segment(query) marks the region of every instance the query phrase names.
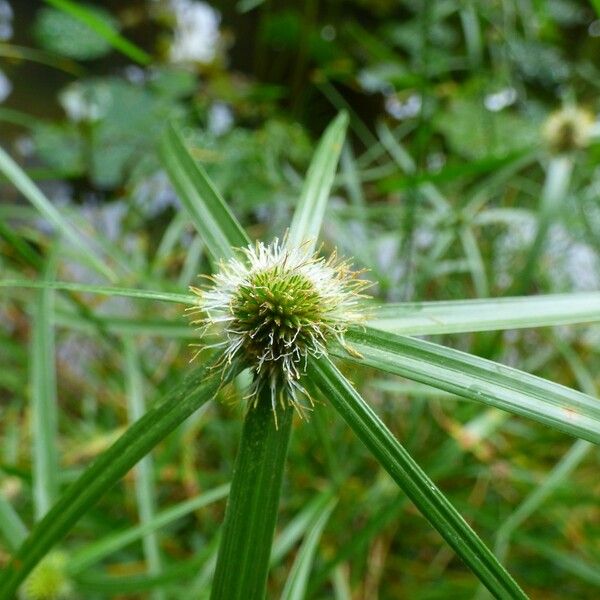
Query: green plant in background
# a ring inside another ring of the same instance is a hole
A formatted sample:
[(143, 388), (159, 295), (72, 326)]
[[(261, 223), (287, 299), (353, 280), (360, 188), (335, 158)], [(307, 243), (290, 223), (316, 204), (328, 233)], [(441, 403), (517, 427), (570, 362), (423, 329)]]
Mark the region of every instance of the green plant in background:
[[(260, 595), (289, 598), (466, 598), (518, 593), (501, 562), (532, 598), (596, 598), (600, 584), (597, 528), (598, 348), (600, 253), (596, 124), (598, 24), (592, 5), (582, 0), (471, 2), (284, 3), (240, 2), (217, 11), (196, 0), (118, 5), (108, 13), (68, 0), (46, 0), (46, 8), (14, 2), (18, 35), (0, 47), (14, 92), (0, 108), (2, 196), (0, 216), (0, 587), (71, 598), (147, 597), (151, 600)], [(335, 247), (373, 282), (372, 299), (351, 307), (363, 279), (335, 275)], [(193, 39), (217, 41), (195, 58), (184, 36), (196, 8), (209, 30)], [(352, 136), (343, 144), (344, 116), (324, 136), (303, 184), (312, 146), (333, 111), (348, 110)], [(492, 547), (497, 563), (452, 508), (450, 502)], [(214, 278), (196, 292), (184, 293), (199, 272)], [(298, 420), (289, 403), (290, 389), (306, 414)], [(162, 159), (155, 151), (167, 121), (180, 123), (163, 136)], [(202, 321), (198, 332), (185, 321), (183, 307)], [(205, 348), (191, 365), (187, 342)], [(6, 5), (0, 0), (0, 36), (5, 30)], [(45, 572), (57, 585), (34, 585)], [(177, 190), (178, 201), (160, 165), (161, 160)]]
[[(322, 223), (348, 119), (343, 113), (329, 126), (314, 156), (285, 242), (247, 249), (248, 238), (204, 172), (190, 156), (179, 133), (170, 127), (163, 139), (162, 159), (189, 217), (202, 236), (213, 259), (226, 261), (214, 277), (214, 287), (191, 295), (56, 282), (2, 281), (2, 287), (41, 287), (42, 298), (56, 288), (179, 302), (203, 311), (205, 326), (225, 322), (216, 353), (201, 354), (186, 380), (142, 416), (66, 490), (18, 548), (0, 579), (0, 598), (10, 598), (34, 568), (106, 491), (173, 429), (249, 365), (255, 389), (246, 414), (232, 480), (211, 592), (213, 598), (260, 598), (264, 597), (287, 448), (291, 432), (295, 390), (307, 388), (316, 400), (315, 419), (323, 401), (330, 403), (382, 466), (479, 579), (498, 598), (526, 597), (524, 592), (333, 363), (333, 356), (419, 381), (479, 402), (532, 418), (557, 429), (596, 443), (600, 442), (600, 406), (594, 398), (497, 363), (400, 334), (503, 329), (513, 327), (583, 322), (600, 319), (599, 294), (441, 303), (416, 308), (406, 304), (370, 306), (368, 320), (355, 324), (355, 297), (345, 273), (347, 267), (310, 255)], [(310, 568), (319, 536), (334, 507), (331, 496), (316, 512), (311, 531), (297, 557), (282, 595), (286, 598), (302, 597), (309, 583)], [(28, 193), (36, 188), (16, 166), (4, 158), (2, 169)], [(76, 573), (86, 561), (81, 556), (66, 564), (66, 573)], [(89, 263), (103, 273), (111, 270), (97, 257)], [(57, 213), (55, 222), (68, 233), (71, 226)], [(151, 528), (161, 519), (151, 514)], [(49, 328), (41, 319), (39, 328)], [(9, 521), (20, 522), (14, 514)]]

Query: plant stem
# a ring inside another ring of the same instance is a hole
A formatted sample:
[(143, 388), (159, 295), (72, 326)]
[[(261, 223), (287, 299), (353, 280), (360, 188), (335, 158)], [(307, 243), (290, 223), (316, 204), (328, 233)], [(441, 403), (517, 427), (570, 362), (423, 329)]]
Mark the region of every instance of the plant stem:
[(277, 410), (277, 424), (268, 398), (262, 395), (256, 408), (248, 410), (244, 424), (233, 476), (211, 595), (211, 600), (262, 600), (265, 596), (267, 575), (281, 489), (285, 458), (290, 437), (293, 410), (289, 407)]

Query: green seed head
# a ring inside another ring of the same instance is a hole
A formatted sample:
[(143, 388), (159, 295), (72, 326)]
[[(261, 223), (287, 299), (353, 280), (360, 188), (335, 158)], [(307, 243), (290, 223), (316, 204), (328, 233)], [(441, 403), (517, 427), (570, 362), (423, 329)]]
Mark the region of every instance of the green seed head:
[(21, 600), (62, 600), (68, 598), (71, 592), (71, 586), (66, 573), (67, 558), (62, 552), (51, 552), (34, 568), (25, 582), (22, 587), (20, 596)]
[(221, 264), (219, 272), (212, 278), (212, 286), (203, 290), (191, 288), (200, 298), (197, 310), (202, 317), (194, 321), (206, 333), (218, 326), (212, 333), (220, 338), (213, 346), (224, 346), (226, 360), (251, 369), (254, 375), (254, 382), (249, 397), (255, 404), (263, 387), (270, 390), (272, 405), (289, 403), (300, 408), (299, 395), (307, 395), (299, 380), (304, 370), (308, 356), (319, 356), (325, 353), (328, 341), (334, 339), (343, 343), (343, 334), (349, 324), (360, 319), (359, 305), (366, 282), (358, 279), (347, 263), (338, 261), (334, 255), (327, 260), (307, 253), (301, 248), (290, 248), (276, 240), (272, 245), (259, 244), (243, 249), (244, 259), (232, 259)]

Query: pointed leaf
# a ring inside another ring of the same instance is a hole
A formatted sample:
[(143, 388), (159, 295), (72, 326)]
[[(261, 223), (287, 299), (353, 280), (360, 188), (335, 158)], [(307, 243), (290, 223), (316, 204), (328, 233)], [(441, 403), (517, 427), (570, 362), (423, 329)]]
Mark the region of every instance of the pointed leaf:
[(442, 536), (486, 587), (498, 598), (509, 600), (526, 599), (526, 595), (448, 500), (417, 464), (368, 405), (326, 356), (310, 362), (308, 375), (364, 444), (418, 508), (423, 515)]
[(313, 249), (321, 227), (343, 144), (348, 123), (348, 114), (342, 111), (327, 128), (315, 152), (304, 183), (299, 201), (294, 214), (288, 237), (288, 244), (292, 247), (307, 243), (309, 249)]
[(161, 156), (163, 164), (175, 188), (182, 203), (194, 225), (205, 242), (209, 251), (216, 260), (231, 258), (234, 254), (234, 248), (245, 246), (250, 242), (245, 232), (230, 210), (201, 165), (192, 158), (180, 133), (173, 124), (168, 124), (161, 145)]
[(341, 348), (333, 348), (334, 353), (351, 361), (412, 379), (475, 401), (530, 418), (559, 430), (595, 443), (600, 443), (600, 401), (588, 395), (510, 367), (429, 342), (367, 328), (354, 328), (346, 334), (347, 341), (363, 357), (351, 356)]

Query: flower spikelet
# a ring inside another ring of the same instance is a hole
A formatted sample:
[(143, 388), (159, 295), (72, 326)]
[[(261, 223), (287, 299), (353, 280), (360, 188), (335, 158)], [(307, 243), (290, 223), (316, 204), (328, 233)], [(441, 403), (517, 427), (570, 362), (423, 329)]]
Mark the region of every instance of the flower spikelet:
[(300, 381), (309, 356), (319, 357), (326, 353), (328, 341), (335, 340), (344, 344), (344, 333), (349, 325), (361, 321), (363, 313), (360, 308), (364, 297), (360, 292), (369, 284), (357, 276), (347, 261), (339, 260), (335, 253), (326, 259), (310, 252), (304, 247), (291, 248), (283, 241), (276, 239), (271, 244), (257, 243), (242, 249), (239, 256), (220, 263), (218, 272), (209, 278), (210, 284), (204, 290), (193, 286), (190, 290), (199, 297), (198, 306), (192, 309), (193, 315), (200, 315), (192, 322), (199, 327), (203, 336), (216, 337), (216, 342), (197, 345), (201, 349), (207, 347), (222, 347), (226, 363), (250, 368), (253, 374), (253, 383), (248, 396), (251, 406), (255, 406), (264, 388), (269, 391), (272, 406), (291, 404), (302, 414), (301, 396), (310, 398)]

